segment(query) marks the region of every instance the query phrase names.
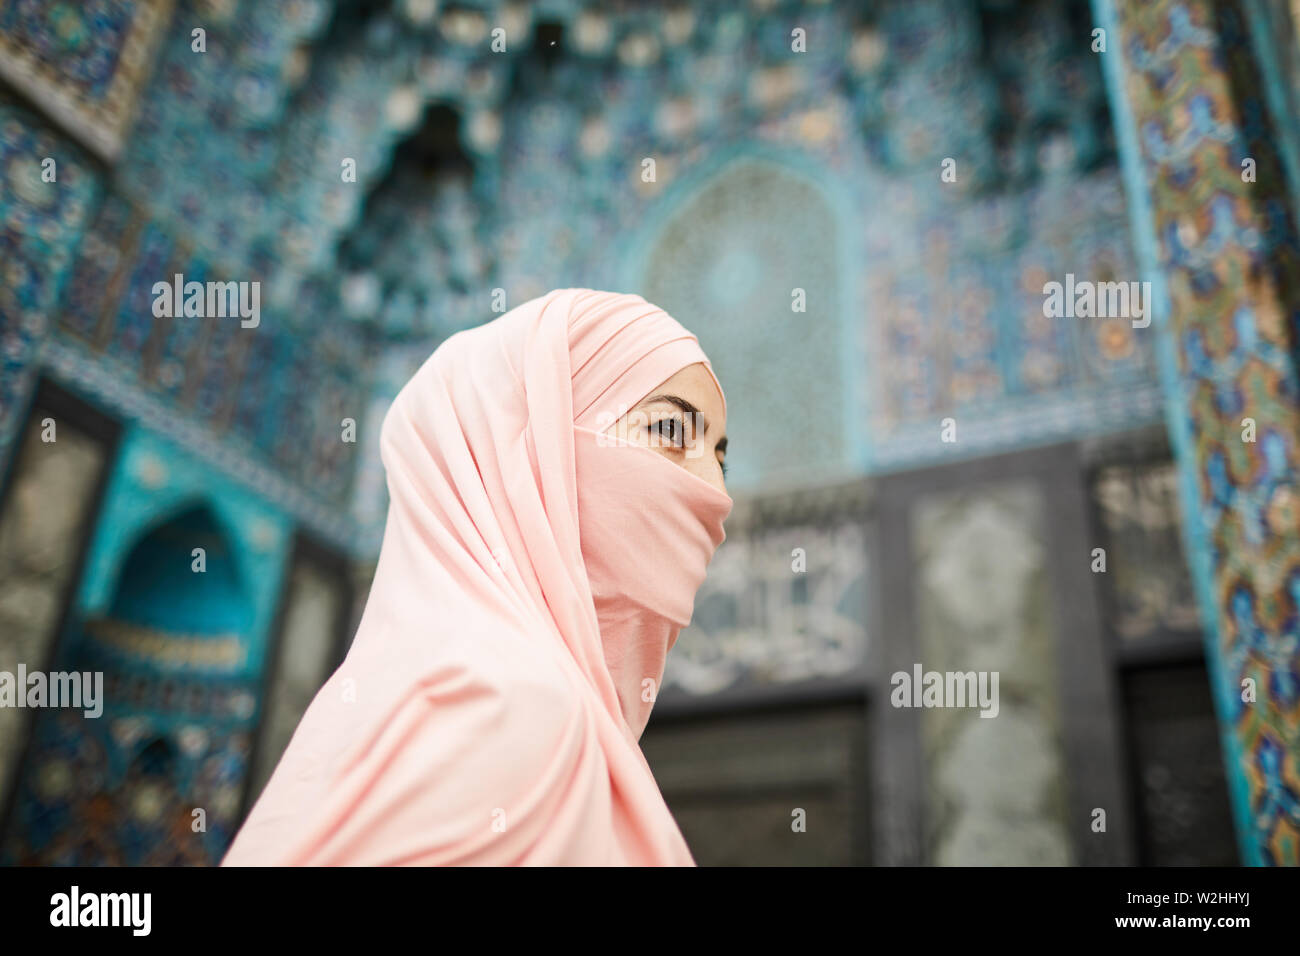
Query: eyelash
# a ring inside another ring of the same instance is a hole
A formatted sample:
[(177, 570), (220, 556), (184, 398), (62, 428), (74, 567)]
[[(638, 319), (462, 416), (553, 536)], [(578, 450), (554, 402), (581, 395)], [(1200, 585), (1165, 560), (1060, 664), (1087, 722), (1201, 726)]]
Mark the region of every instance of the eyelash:
[[(659, 433), (676, 447), (684, 447), (685, 441), (684, 437), (685, 427), (683, 417), (670, 415), (658, 420), (649, 427), (653, 430), (657, 429)], [(676, 439), (670, 434), (665, 434), (662, 426), (666, 423), (672, 423), (675, 427)]]
[[(658, 429), (660, 434), (678, 448), (684, 447), (685, 422), (682, 416), (670, 415), (660, 419), (648, 426), (650, 430)], [(664, 434), (663, 426), (665, 422), (674, 424), (677, 437), (675, 440), (670, 434)], [(728, 471), (725, 461), (719, 461), (722, 475), (725, 481)]]

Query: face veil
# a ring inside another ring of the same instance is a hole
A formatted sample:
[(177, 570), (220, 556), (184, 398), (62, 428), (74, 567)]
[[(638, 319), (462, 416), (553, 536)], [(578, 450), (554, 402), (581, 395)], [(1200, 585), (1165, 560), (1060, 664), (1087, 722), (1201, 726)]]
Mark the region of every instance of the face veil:
[(451, 336), (400, 391), (383, 422), (380, 444), (391, 496), (384, 540), (365, 611), (347, 658), (314, 699), (223, 864), (694, 864), (638, 746), (671, 647), (685, 623), (732, 504), (729, 496), (650, 450), (600, 434), (597, 423), (619, 417), (677, 371), (707, 359), (693, 334), (641, 297), (567, 288), (524, 303), (492, 323)]

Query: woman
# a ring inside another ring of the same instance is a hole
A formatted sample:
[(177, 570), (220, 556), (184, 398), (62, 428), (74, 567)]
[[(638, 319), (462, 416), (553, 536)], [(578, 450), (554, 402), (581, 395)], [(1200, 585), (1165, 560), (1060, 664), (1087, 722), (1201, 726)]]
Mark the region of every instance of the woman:
[(386, 530), (366, 609), (348, 656), (310, 704), (284, 755), (222, 865), (457, 864), (484, 865), (695, 865), (638, 746), (670, 649), (685, 624), (732, 505), (724, 487), (726, 401), (697, 339), (663, 311), (636, 296), (567, 288), (525, 303), (493, 322), (448, 338), (400, 392), (382, 424), (381, 447), (391, 497)]

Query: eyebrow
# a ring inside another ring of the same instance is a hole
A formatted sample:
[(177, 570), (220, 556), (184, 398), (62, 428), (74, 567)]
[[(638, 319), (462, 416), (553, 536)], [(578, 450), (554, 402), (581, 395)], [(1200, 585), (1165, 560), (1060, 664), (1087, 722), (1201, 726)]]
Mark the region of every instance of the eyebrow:
[(698, 417), (703, 423), (703, 430), (706, 435), (710, 426), (708, 420), (698, 408), (688, 401), (676, 395), (660, 394), (645, 399), (639, 404), (646, 405), (658, 402), (664, 402), (674, 405), (687, 414)]
[[(697, 416), (703, 423), (703, 430), (706, 435), (710, 426), (708, 420), (694, 404), (679, 396), (666, 394), (661, 394), (646, 398), (638, 405), (642, 406), (652, 404), (656, 402), (665, 402), (675, 406), (687, 414)], [(725, 456), (729, 439), (725, 436), (718, 441), (715, 451)]]

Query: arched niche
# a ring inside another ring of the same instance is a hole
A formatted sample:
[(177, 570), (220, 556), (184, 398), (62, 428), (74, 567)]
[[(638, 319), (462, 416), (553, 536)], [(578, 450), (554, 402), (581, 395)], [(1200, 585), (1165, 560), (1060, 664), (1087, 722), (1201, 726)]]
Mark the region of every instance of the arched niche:
[(835, 181), (802, 163), (762, 150), (732, 153), (684, 176), (649, 211), (644, 229), (626, 252), (623, 285), (667, 310), (699, 337), (728, 397), (729, 487), (737, 492), (818, 482), (855, 473), (861, 461), (861, 431), (854, 418), (857, 366), (848, 313), (854, 300), (851, 238), (842, 218), (846, 203), (837, 201)]
[[(236, 547), (207, 504), (195, 504), (154, 525), (132, 544), (123, 561), (106, 611), (88, 615), (80, 627), (78, 665), (102, 670), (115, 699), (108, 701), (115, 710), (142, 710), (166, 714), (182, 710), (182, 696), (170, 678), (238, 675), (246, 670), (255, 615)], [(157, 687), (140, 701), (122, 691), (138, 675)]]
[(84, 619), (109, 615), (118, 593), (125, 563), (137, 544), (152, 532), (196, 508), (206, 509), (212, 523), (238, 559), (233, 566), (238, 588), (248, 601), (252, 617), (246, 629), (249, 651), (242, 677), (260, 673), (265, 647), (265, 637), (275, 611), (289, 543), (289, 523), (282, 513), (216, 474), (169, 443), (141, 429), (131, 429), (124, 440), (99, 514), (76, 603), (77, 616)]
[(165, 633), (201, 635), (247, 635), (252, 623), (252, 607), (243, 583), (236, 549), (208, 505), (196, 504), (160, 523), (137, 541), (123, 561), (108, 615), (116, 621)]

